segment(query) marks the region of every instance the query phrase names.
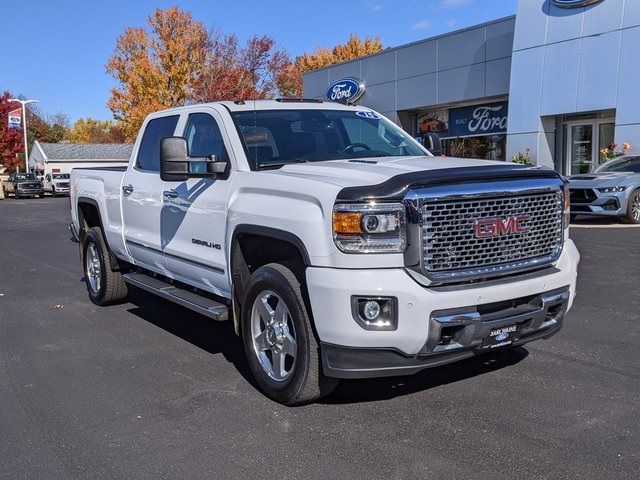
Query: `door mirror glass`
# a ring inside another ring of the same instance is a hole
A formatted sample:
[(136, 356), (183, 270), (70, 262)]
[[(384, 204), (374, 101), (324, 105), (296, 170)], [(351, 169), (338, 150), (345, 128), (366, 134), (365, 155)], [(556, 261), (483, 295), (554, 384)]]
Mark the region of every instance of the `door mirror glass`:
[(442, 144), (439, 135), (433, 132), (426, 132), (423, 138), (424, 139), (422, 143), (425, 148), (431, 153), (435, 156), (440, 156), (442, 153)]
[(201, 178), (214, 177), (226, 173), (229, 163), (217, 161), (217, 157), (213, 154), (208, 157), (189, 157), (188, 152), (188, 144), (186, 139), (182, 137), (168, 137), (162, 139), (160, 145), (160, 176), (163, 181), (184, 181), (190, 178)]

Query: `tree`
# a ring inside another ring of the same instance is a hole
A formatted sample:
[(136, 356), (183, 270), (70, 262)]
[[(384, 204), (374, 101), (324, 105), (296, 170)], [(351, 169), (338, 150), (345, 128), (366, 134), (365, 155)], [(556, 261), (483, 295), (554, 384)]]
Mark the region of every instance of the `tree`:
[(349, 39), (343, 44), (338, 44), (330, 50), (322, 47), (317, 47), (315, 51), (311, 53), (306, 53), (296, 58), (294, 62), (290, 62), (283, 65), (277, 78), (277, 84), (280, 91), (285, 95), (302, 96), (302, 73), (314, 70), (338, 63), (377, 53), (384, 49), (379, 37), (365, 38), (363, 42), (358, 35), (350, 34)]
[(124, 137), (123, 133), (115, 123), (109, 120), (97, 120), (89, 117), (78, 119), (73, 125), (65, 134), (64, 139), (74, 143), (120, 143), (124, 141)]
[(111, 90), (111, 97), (107, 103), (120, 125), (126, 140), (133, 141), (145, 116), (156, 110), (182, 105), (190, 98), (192, 85), (195, 79), (203, 69), (209, 48), (209, 34), (201, 23), (193, 20), (191, 15), (175, 6), (165, 10), (157, 9), (154, 14), (148, 17), (149, 31), (142, 28), (129, 28), (117, 39), (115, 51), (106, 66), (106, 70), (119, 82), (120, 86)]
[(0, 96), (0, 164), (8, 170), (13, 171), (18, 167), (24, 166), (24, 157), (18, 157), (17, 155), (24, 152), (23, 141), (22, 129), (8, 129), (8, 113), (13, 110), (20, 108), (20, 104), (13, 102), (8, 102), (8, 98), (13, 98), (9, 92), (5, 91)]
[(267, 35), (260, 37), (254, 36), (249, 39), (244, 47), (240, 46), (237, 36), (233, 34), (224, 35), (217, 31), (213, 31), (210, 36), (210, 47), (204, 68), (194, 84), (193, 95), (193, 101), (204, 102), (235, 99), (240, 100), (271, 98), (277, 94), (277, 79), (283, 67), (290, 62), (288, 54), (283, 50), (277, 47), (275, 40)]

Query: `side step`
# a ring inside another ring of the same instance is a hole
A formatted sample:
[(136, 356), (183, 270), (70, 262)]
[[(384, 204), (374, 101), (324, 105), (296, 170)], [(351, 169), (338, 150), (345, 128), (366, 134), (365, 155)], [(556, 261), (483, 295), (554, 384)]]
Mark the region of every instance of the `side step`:
[(128, 273), (123, 275), (125, 282), (137, 287), (201, 314), (218, 321), (224, 321), (228, 320), (228, 306), (204, 296), (199, 295), (189, 290), (173, 285), (155, 277), (141, 273)]

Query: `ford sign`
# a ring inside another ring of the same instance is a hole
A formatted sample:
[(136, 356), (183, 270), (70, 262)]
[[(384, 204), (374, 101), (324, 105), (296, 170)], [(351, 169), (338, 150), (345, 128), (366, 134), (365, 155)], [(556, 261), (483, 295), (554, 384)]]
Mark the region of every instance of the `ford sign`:
[(355, 78), (349, 77), (334, 82), (327, 88), (326, 95), (327, 99), (331, 101), (346, 104), (354, 104), (364, 93), (365, 87), (362, 82)]
[(559, 7), (564, 8), (578, 8), (583, 7), (601, 2), (602, 0), (552, 0), (553, 4)]

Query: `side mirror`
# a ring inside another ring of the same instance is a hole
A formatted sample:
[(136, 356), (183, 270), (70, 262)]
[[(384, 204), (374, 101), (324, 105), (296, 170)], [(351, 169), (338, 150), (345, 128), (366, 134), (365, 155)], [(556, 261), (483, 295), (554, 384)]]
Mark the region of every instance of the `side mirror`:
[(436, 156), (440, 156), (442, 153), (442, 145), (440, 137), (436, 133), (432, 132), (427, 132), (424, 137), (423, 145), (431, 153)]
[(190, 178), (201, 178), (214, 177), (225, 173), (230, 165), (226, 162), (219, 162), (214, 154), (208, 157), (188, 157), (188, 145), (186, 139), (182, 137), (168, 137), (162, 139), (160, 145), (160, 176), (163, 181), (184, 181)]

